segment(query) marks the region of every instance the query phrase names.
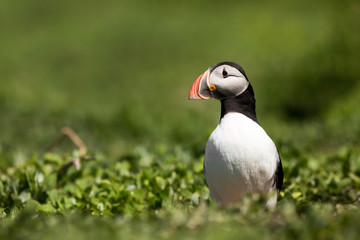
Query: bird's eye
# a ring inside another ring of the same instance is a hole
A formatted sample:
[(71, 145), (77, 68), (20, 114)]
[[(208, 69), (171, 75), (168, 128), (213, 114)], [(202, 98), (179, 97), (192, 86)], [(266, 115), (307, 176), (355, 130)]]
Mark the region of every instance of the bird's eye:
[(229, 76), (229, 73), (224, 69), (223, 68), (222, 74), (223, 78), (225, 78)]

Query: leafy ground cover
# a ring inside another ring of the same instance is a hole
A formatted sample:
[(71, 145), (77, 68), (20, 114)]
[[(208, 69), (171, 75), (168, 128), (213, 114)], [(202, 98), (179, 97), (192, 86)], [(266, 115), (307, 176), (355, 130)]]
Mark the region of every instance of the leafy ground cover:
[(285, 177), (285, 182), (277, 208), (271, 212), (263, 208), (261, 196), (245, 197), (242, 202), (229, 208), (223, 208), (212, 203), (202, 173), (202, 156), (197, 156), (179, 147), (174, 149), (164, 145), (153, 148), (138, 147), (130, 154), (125, 155), (118, 161), (110, 165), (103, 156), (97, 154), (97, 161), (84, 162), (81, 169), (70, 168), (65, 172), (58, 172), (59, 168), (70, 156), (63, 157), (58, 154), (50, 153), (30, 157), (26, 162), (1, 170), (0, 197), (1, 220), (0, 235), (3, 239), (15, 239), (25, 237), (31, 239), (46, 239), (51, 235), (56, 239), (77, 237), (81, 238), (116, 237), (132, 237), (142, 239), (163, 238), (185, 238), (190, 239), (205, 237), (212, 239), (223, 238), (244, 239), (250, 237), (270, 239), (307, 239), (311, 238), (358, 239), (359, 233), (358, 223), (360, 219), (359, 205), (360, 201), (360, 160), (358, 148), (346, 148), (324, 155), (317, 156), (304, 154), (282, 147)]

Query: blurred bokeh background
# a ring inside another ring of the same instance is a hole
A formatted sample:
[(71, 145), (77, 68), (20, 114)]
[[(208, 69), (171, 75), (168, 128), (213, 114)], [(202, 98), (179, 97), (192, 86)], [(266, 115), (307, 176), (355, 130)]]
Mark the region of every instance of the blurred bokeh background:
[(195, 151), (202, 151), (208, 136), (219, 122), (220, 106), (216, 100), (204, 101), (187, 101), (188, 92), (194, 80), (211, 65), (224, 60), (234, 61), (243, 66), (255, 90), (258, 117), (260, 122), (272, 138), (280, 145), (289, 144), (315, 151), (339, 146), (359, 143), (360, 131), (360, 5), (359, 1), (257, 1), (128, 1), (90, 1), (68, 0), (58, 1), (26, 0), (17, 1), (3, 0), (0, 7), (0, 154), (23, 152), (43, 152), (56, 137), (63, 126), (70, 126), (83, 138), (91, 151), (104, 153), (111, 158), (116, 158), (131, 145), (166, 143), (178, 144)]

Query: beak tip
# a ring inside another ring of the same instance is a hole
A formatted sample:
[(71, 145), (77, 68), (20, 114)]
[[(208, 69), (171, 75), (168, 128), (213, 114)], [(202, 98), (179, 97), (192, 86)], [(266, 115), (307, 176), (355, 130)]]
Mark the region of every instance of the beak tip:
[(206, 71), (196, 79), (191, 88), (189, 94), (188, 99), (191, 100), (198, 100), (207, 99), (211, 97), (211, 96), (204, 95), (203, 92), (201, 92), (202, 87), (201, 86), (202, 82), (206, 80), (206, 78), (209, 73), (210, 72)]
[(188, 98), (188, 100), (196, 100), (203, 99), (200, 97), (195, 93), (192, 94), (190, 91)]

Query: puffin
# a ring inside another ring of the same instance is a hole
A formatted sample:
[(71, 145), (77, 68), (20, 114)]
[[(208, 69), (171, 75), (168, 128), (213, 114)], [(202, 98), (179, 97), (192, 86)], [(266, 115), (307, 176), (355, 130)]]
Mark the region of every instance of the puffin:
[(248, 79), (242, 67), (235, 62), (225, 61), (211, 66), (194, 81), (189, 93), (189, 100), (203, 100), (213, 98), (219, 100), (221, 104), (220, 122), (210, 136), (206, 144), (205, 153), (203, 164), (203, 171), (212, 199), (221, 204), (226, 206), (240, 201), (245, 194), (251, 194), (258, 193), (266, 196), (265, 206), (273, 209), (276, 205), (278, 192), (281, 190), (283, 182), (283, 169), (281, 160), (275, 144), (258, 122), (255, 110), (255, 98), (253, 88)]

